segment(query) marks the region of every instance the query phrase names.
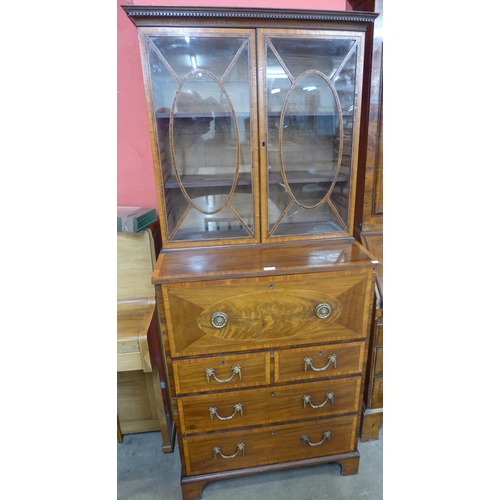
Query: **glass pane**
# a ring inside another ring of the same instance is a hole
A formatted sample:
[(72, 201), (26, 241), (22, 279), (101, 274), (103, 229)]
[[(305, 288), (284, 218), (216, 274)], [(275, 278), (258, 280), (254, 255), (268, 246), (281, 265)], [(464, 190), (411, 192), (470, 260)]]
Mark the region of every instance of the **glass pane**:
[(175, 74), (181, 79), (190, 72), (199, 69), (210, 71), (219, 79), (221, 79), (235, 55), (244, 41), (240, 38), (226, 37), (214, 38), (191, 36), (187, 33), (183, 36), (157, 36), (149, 38), (156, 46), (170, 66)]
[(353, 50), (348, 58), (343, 62), (345, 63), (334, 78), (334, 85), (339, 97), (342, 115), (343, 151), (338, 181), (332, 193), (332, 201), (334, 205), (341, 214), (345, 224), (347, 224), (347, 209), (346, 205), (350, 195), (350, 176), (352, 160), (352, 148), (354, 116), (356, 78), (356, 50)]
[[(325, 197), (337, 171), (338, 162), (334, 149), (333, 125), (338, 123), (337, 109), (332, 89), (319, 75), (312, 73), (299, 79), (290, 94), (283, 118), (281, 151), (284, 170), (289, 187), (296, 201), (303, 206), (312, 207), (321, 202)], [(320, 182), (328, 184), (325, 190), (316, 185)]]
[(314, 69), (321, 72), (331, 79), (348, 53), (355, 42), (354, 40), (344, 39), (321, 38), (313, 39), (312, 35), (305, 38), (272, 38), (271, 42), (278, 56), (283, 62), (285, 66), (295, 79), (310, 69)]
[(164, 180), (168, 238), (172, 241), (193, 240), (207, 240), (225, 238), (252, 238), (254, 234), (254, 219), (252, 195), (251, 119), (250, 108), (252, 87), (249, 69), (249, 45), (246, 37), (193, 36), (186, 31), (186, 36), (152, 36), (148, 45), (151, 73), (160, 69), (162, 77), (154, 79), (152, 90), (158, 130), (158, 149)]
[(270, 236), (302, 235), (346, 232), (348, 223), (349, 189), (350, 182), (353, 114), (355, 102), (355, 40), (322, 36), (316, 39), (271, 37), (266, 41), (266, 97), (268, 105), (268, 142), (267, 147), (269, 194), (268, 207), (268, 228)]

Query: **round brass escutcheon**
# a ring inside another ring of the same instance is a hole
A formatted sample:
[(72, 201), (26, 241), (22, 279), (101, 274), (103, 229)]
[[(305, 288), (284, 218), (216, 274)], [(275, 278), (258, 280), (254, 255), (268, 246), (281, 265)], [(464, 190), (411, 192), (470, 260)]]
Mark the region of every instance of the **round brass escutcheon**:
[(221, 312), (217, 312), (212, 315), (211, 320), (212, 325), (216, 328), (222, 328), (226, 325), (228, 321), (228, 317), (225, 313)]
[(316, 306), (315, 311), (316, 316), (321, 319), (325, 319), (326, 318), (330, 315), (332, 310), (330, 305), (326, 303), (321, 303)]

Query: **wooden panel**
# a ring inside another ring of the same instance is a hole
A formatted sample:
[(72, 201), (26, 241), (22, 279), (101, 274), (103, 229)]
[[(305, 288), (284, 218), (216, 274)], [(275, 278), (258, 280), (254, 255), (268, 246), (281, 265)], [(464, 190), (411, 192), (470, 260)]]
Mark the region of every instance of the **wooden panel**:
[(376, 345), (381, 347), (382, 345), (383, 347), (383, 324), (378, 324), (376, 328)]
[(170, 434), (162, 398), (158, 369), (154, 365), (152, 373), (145, 373), (141, 370), (117, 373), (117, 405), (118, 427), (118, 439), (122, 443), (124, 434), (129, 434), (156, 431), (160, 431), (162, 436), (162, 451), (169, 452), (173, 450), (173, 438)]
[(377, 141), (376, 173), (375, 176), (374, 191), (373, 214), (375, 216), (383, 216), (383, 94), (381, 91), (380, 98), (380, 112), (379, 127)]
[[(310, 421), (295, 424), (210, 434), (202, 436), (184, 438), (187, 475), (217, 472), (282, 462), (285, 456), (287, 461), (291, 461), (338, 454), (355, 450), (355, 431), (358, 417), (347, 416), (330, 419)], [(233, 459), (225, 459), (218, 455), (214, 455), (214, 447), (219, 447), (221, 452), (226, 456), (231, 456), (238, 451), (237, 444), (244, 444), (244, 454), (240, 450)], [(315, 444), (321, 442), (326, 431), (331, 431), (330, 441), (326, 439), (321, 445), (313, 446), (304, 443), (300, 436), (307, 435), (311, 443)]]
[[(360, 339), (366, 336), (366, 314), (360, 314), (367, 302), (367, 295), (371, 290), (371, 275), (371, 271), (332, 273), (324, 277), (295, 279), (280, 277), (262, 279), (256, 282), (249, 280), (234, 280), (229, 285), (227, 281), (193, 284), (189, 286), (163, 286), (168, 333), (174, 357), (210, 353), (220, 351), (235, 351), (247, 348), (256, 349), (324, 341)], [(210, 323), (211, 317), (217, 310), (228, 315), (228, 321), (225, 327), (217, 328)], [(316, 316), (315, 307), (321, 303), (328, 303), (333, 311), (328, 318), (321, 319)]]
[(121, 371), (141, 369), (150, 373), (152, 369), (147, 338), (148, 330), (152, 320), (155, 308), (155, 292), (151, 280), (152, 272), (156, 261), (153, 238), (151, 230), (147, 229), (136, 233), (123, 233), (117, 232), (117, 370)]
[(383, 290), (383, 235), (380, 231), (376, 233), (363, 233), (361, 236), (361, 240), (363, 244), (367, 249), (370, 252), (376, 257), (381, 264), (375, 271), (378, 290), (378, 292), (380, 295), (380, 302), (382, 302)]
[[(181, 429), (184, 434), (190, 434), (200, 432), (218, 431), (240, 427), (252, 426), (289, 421), (294, 421), (316, 417), (324, 417), (357, 412), (359, 402), (359, 391), (361, 378), (353, 378), (330, 380), (304, 384), (300, 384), (239, 391), (226, 391), (222, 393), (193, 397), (184, 397), (178, 399)], [(310, 397), (310, 404), (303, 402), (306, 396)], [(326, 397), (328, 393), (333, 393), (331, 400)], [(217, 412), (211, 412), (209, 408), (215, 408)]]
[(379, 434), (380, 428), (383, 422), (383, 412), (382, 408), (380, 409), (366, 409), (362, 416), (362, 420), (360, 436), (360, 440), (363, 442), (375, 440), (379, 440)]
[(154, 287), (151, 283), (151, 276), (153, 272), (155, 260), (151, 231), (149, 230), (144, 230), (137, 233), (117, 233), (117, 301), (150, 297), (154, 297)]
[(331, 241), (292, 242), (286, 245), (273, 244), (229, 247), (186, 249), (181, 251), (172, 250), (162, 252), (158, 258), (158, 262), (153, 275), (153, 282), (157, 284), (214, 279), (223, 279), (249, 277), (266, 277), (270, 274), (277, 275), (299, 274), (303, 272), (326, 272), (331, 271), (373, 268), (372, 257), (361, 245), (352, 238), (347, 238), (342, 240)]
[(371, 408), (383, 408), (383, 377), (375, 377), (373, 381), (373, 386), (372, 401)]
[(384, 348), (380, 347), (376, 349), (374, 375), (377, 376), (382, 376), (383, 374), (383, 349)]
[[(334, 297), (316, 290), (308, 290), (304, 289), (283, 292), (270, 290), (261, 292), (246, 293), (223, 300), (209, 306), (198, 316), (198, 326), (205, 332), (220, 338), (231, 340), (259, 340), (287, 338), (305, 334), (311, 330), (331, 328), (332, 324), (342, 313), (342, 304)], [(211, 321), (212, 316), (222, 310), (228, 317), (228, 324), (222, 328), (215, 328)], [(316, 306), (323, 303), (330, 304), (331, 312), (329, 316), (320, 320), (314, 313)]]
[[(343, 376), (362, 372), (365, 342), (350, 342), (352, 343), (324, 345), (311, 347), (283, 350), (276, 350), (275, 355), (275, 378), (276, 382), (294, 381), (316, 379), (335, 376)], [(303, 359), (307, 357), (311, 358), (313, 367), (317, 369), (321, 367), (326, 369), (317, 372), (311, 368), (305, 369), (305, 363)], [(332, 363), (328, 363), (328, 358), (331, 354), (336, 356), (336, 366)]]
[(122, 433), (144, 432), (146, 430), (159, 430), (159, 426), (151, 407), (145, 373), (141, 371), (135, 371), (131, 372), (123, 372), (117, 373), (117, 409)]
[(142, 369), (148, 373), (152, 370), (151, 362), (147, 337), (148, 332), (155, 309), (155, 300), (143, 300), (118, 303), (117, 326), (117, 371), (122, 371)]
[[(215, 391), (223, 389), (253, 387), (270, 383), (270, 353), (258, 353), (256, 354), (246, 354), (227, 356), (220, 356), (208, 358), (189, 359), (181, 361), (173, 361), (173, 367), (177, 395), (181, 393)], [(206, 369), (214, 369), (214, 376), (207, 376)], [(239, 374), (232, 369), (239, 365)], [(231, 380), (227, 382), (218, 382), (215, 377), (221, 380)]]
[(142, 359), (141, 355), (138, 351), (134, 353), (129, 353), (117, 354), (117, 372), (133, 371), (138, 370), (143, 370)]
[(140, 348), (139, 343), (138, 333), (144, 323), (144, 314), (126, 315), (117, 314), (117, 350), (118, 354), (139, 353)]
[(368, 233), (362, 235), (362, 241), (366, 248), (381, 262), (383, 262), (383, 233)]
[(364, 98), (365, 112), (368, 128), (366, 138), (367, 143), (366, 152), (366, 163), (363, 182), (358, 191), (360, 205), (358, 214), (361, 218), (356, 223), (364, 231), (381, 231), (383, 226), (383, 9), (382, 0), (376, 0), (368, 2), (356, 2), (355, 10), (370, 10), (379, 14), (374, 23), (374, 29), (370, 31), (368, 39), (372, 38), (372, 43), (368, 42), (367, 46), (370, 47), (371, 71), (367, 83), (365, 91), (369, 99)]

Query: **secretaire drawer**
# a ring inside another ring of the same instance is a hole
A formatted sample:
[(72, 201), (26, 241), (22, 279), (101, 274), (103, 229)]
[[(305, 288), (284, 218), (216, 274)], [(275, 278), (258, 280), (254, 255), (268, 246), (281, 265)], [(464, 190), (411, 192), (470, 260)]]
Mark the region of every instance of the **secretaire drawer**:
[(352, 342), (348, 343), (324, 345), (319, 346), (275, 351), (275, 380), (277, 383), (287, 381), (305, 380), (336, 376), (342, 376), (361, 373), (363, 364), (364, 350), (365, 342)]
[(219, 391), (221, 390), (265, 385), (270, 383), (270, 352), (209, 357), (205, 358), (187, 359), (180, 361), (173, 361), (172, 365), (177, 394), (196, 392)]
[(338, 415), (358, 412), (361, 377), (353, 377), (315, 382), (237, 391), (226, 391), (214, 394), (178, 398), (178, 405), (182, 434), (189, 434), (230, 429), (290, 421)]
[(210, 473), (289, 461), (305, 459), (354, 451), (355, 447), (355, 433), (357, 417), (353, 416), (346, 416), (329, 419), (317, 420), (293, 424), (219, 433), (213, 433), (201, 436), (187, 436), (183, 440), (186, 462), (187, 475)]
[(371, 284), (371, 271), (337, 272), (327, 277), (308, 276), (298, 279), (281, 276), (262, 278), (257, 281), (234, 280), (217, 283), (193, 283), (188, 286), (161, 285), (165, 303), (166, 319), (172, 358), (240, 351), (243, 345), (252, 350), (272, 348), (285, 345), (300, 345), (304, 343), (359, 340), (365, 338), (367, 329)]

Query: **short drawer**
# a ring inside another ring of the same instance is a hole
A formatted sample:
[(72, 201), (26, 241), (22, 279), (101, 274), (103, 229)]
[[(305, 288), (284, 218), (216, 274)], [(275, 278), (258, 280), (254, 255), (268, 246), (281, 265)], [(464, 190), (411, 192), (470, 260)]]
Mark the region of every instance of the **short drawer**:
[(187, 475), (191, 475), (225, 471), (276, 463), (326, 456), (355, 451), (357, 416), (347, 416), (329, 419), (308, 421), (293, 424), (219, 433), (213, 433), (201, 436), (189, 436), (182, 439), (186, 461)]
[(172, 362), (176, 390), (177, 394), (206, 392), (265, 385), (270, 383), (270, 352), (220, 356), (204, 358), (189, 359)]
[(241, 427), (261, 425), (319, 417), (332, 416), (358, 412), (361, 377), (348, 378), (328, 380), (316, 382), (238, 391), (225, 391), (221, 393), (199, 396), (181, 397), (177, 399), (182, 433), (189, 434), (230, 429)]
[(340, 344), (332, 344), (303, 348), (275, 351), (275, 381), (278, 382), (305, 380), (336, 376), (342, 376), (360, 373), (362, 371), (365, 343), (363, 342), (351, 342)]

